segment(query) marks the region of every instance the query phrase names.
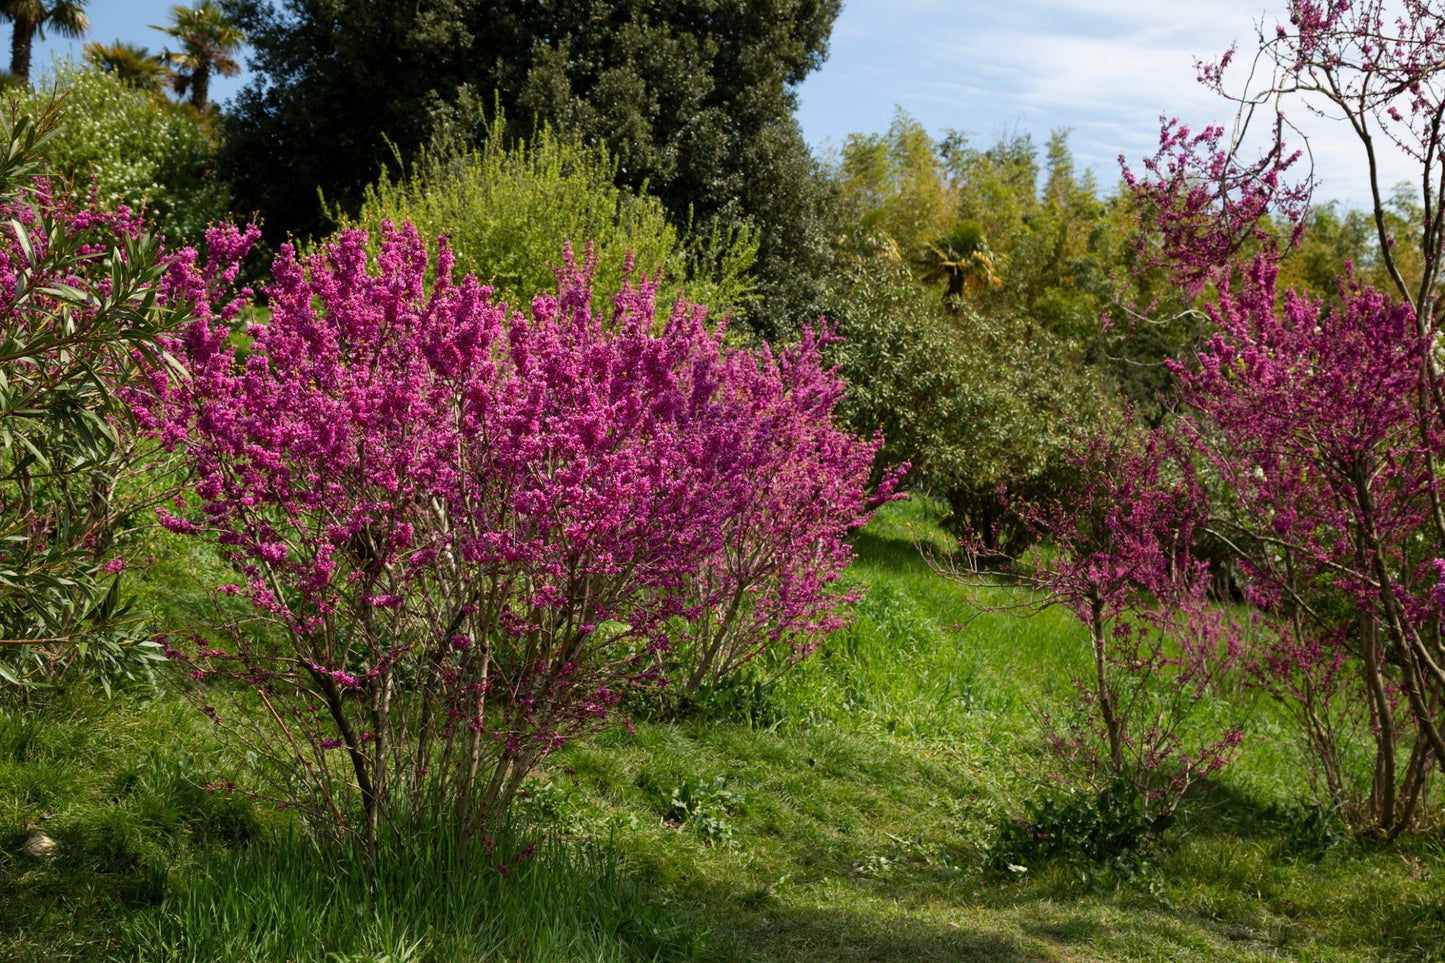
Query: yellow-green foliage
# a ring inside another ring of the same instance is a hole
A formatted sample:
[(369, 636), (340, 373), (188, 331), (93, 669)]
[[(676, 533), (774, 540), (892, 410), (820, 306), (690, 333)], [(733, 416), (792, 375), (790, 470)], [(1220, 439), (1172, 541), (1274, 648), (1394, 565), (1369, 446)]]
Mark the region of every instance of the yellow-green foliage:
[(893, 262), (910, 262), (925, 256), (927, 241), (947, 231), (957, 219), (958, 197), (956, 188), (950, 184), (935, 142), (915, 119), (899, 108), (887, 134), (850, 134), (832, 171), (844, 207), (863, 240)]
[(660, 308), (665, 309), (682, 289), (692, 301), (709, 305), (712, 315), (740, 314), (752, 284), (747, 275), (757, 252), (757, 238), (743, 233), (685, 237), (669, 223), (660, 201), (648, 195), (637, 196), (615, 185), (616, 162), (602, 146), (585, 146), (542, 129), (532, 140), (507, 142), (503, 121), (496, 121), (480, 148), (464, 144), (449, 136), (438, 137), (398, 178), (385, 177), (367, 189), (356, 217), (334, 216), (344, 226), (363, 227), (375, 233), (383, 220), (413, 222), (425, 237), (446, 233), (457, 258), (457, 272), (475, 274), (514, 303), (555, 285), (552, 268), (561, 261), (564, 242), (571, 242), (580, 259), (586, 244), (592, 241), (600, 257), (596, 289), (606, 299), (620, 288), (627, 254), (634, 256), (637, 271), (651, 276), (661, 270)]

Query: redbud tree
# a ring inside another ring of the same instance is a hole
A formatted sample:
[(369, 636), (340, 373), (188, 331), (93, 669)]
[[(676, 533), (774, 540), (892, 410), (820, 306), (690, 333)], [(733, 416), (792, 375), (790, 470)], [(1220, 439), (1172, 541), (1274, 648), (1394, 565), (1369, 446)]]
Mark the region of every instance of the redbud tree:
[[(1231, 87), (1236, 50), (1200, 68), (1201, 81), (1238, 104), (1240, 125), (1227, 139), (1218, 129), (1201, 138), (1175, 136), (1177, 125), (1166, 125), (1160, 153), (1128, 181), (1159, 244), (1154, 250), (1182, 282), (1218, 292), (1211, 314), (1219, 334), (1178, 368), (1190, 434), (1224, 485), (1214, 534), (1235, 548), (1250, 596), (1273, 639), (1256, 661), (1266, 686), (1296, 703), (1335, 803), (1347, 802), (1347, 783), (1327, 702), (1344, 676), (1356, 681), (1343, 692), (1364, 706), (1377, 748), (1368, 797), (1358, 808), (1362, 825), (1392, 835), (1415, 820), (1431, 771), (1445, 765), (1445, 651), (1440, 632), (1440, 572), (1445, 540), (1439, 476), (1442, 413), (1435, 302), (1441, 249), (1445, 61), (1440, 15), (1425, 2), (1294, 0), (1284, 21), (1263, 24), (1243, 89)], [(1338, 300), (1324, 306), (1275, 289), (1275, 264), (1285, 251), (1264, 221), (1301, 223), (1309, 182), (1286, 184), (1293, 155), (1282, 146), (1292, 109), (1311, 110), (1347, 123), (1360, 146), (1384, 272), (1393, 288), (1394, 301), (1355, 282), (1345, 264)], [(1393, 235), (1381, 183), (1381, 150), (1398, 150), (1418, 164), (1421, 216), (1410, 239)], [(1248, 161), (1240, 148), (1247, 123), (1260, 113), (1272, 122), (1271, 149)]]
[[(1056, 773), (1060, 781), (1099, 792), (1122, 784), (1133, 789), (1145, 813), (1154, 818), (1171, 812), (1191, 783), (1225, 766), (1240, 737), (1237, 727), (1216, 728), (1190, 718), (1239, 658), (1238, 632), (1209, 602), (1210, 566), (1195, 556), (1208, 516), (1208, 501), (1187, 452), (1163, 431), (1143, 432), (1131, 418), (1112, 430), (1095, 433), (1080, 443), (1072, 456), (1078, 487), (1066, 496), (1036, 503), (1015, 497), (1013, 508), (1048, 548), (1015, 564), (1014, 576), (1039, 593), (1026, 603), (1031, 607), (1060, 604), (1070, 609), (1087, 632), (1092, 672), (1075, 683), (1081, 698), (1075, 717), (1061, 726), (1051, 719), (1047, 739), (1061, 767)], [(975, 584), (990, 577), (977, 564), (967, 575)]]
[[(1440, 743), (1438, 565), (1439, 542), (1427, 537), (1437, 487), (1429, 464), (1442, 450), (1442, 436), (1433, 424), (1423, 433), (1417, 416), (1430, 342), (1417, 334), (1411, 308), (1367, 287), (1344, 284), (1339, 303), (1326, 307), (1290, 292), (1276, 295), (1273, 265), (1261, 258), (1250, 277), (1222, 295), (1209, 311), (1219, 330), (1179, 374), (1186, 411), (1184, 420), (1229, 493), (1215, 529), (1239, 550), (1254, 606), (1272, 617), (1289, 645), (1339, 634), (1342, 612), (1328, 605), (1329, 594), (1343, 594), (1355, 622), (1343, 636), (1345, 650), (1357, 661), (1377, 752), (1367, 811), (1380, 830), (1392, 832), (1412, 821)], [(1308, 662), (1290, 667), (1274, 651), (1265, 657), (1266, 683), (1287, 685), (1319, 670)], [(1331, 793), (1342, 796), (1346, 787), (1336, 759), (1321, 758)], [(1397, 763), (1397, 744), (1403, 724), (1414, 728), (1409, 763)], [(1333, 661), (1333, 645), (1295, 654)], [(1322, 732), (1307, 731), (1317, 745)]]
[(270, 320), (250, 328), (246, 351), (235, 348), (229, 326), (202, 318), (172, 348), (190, 374), (176, 379), (157, 369), (147, 424), (194, 467), (195, 492), (163, 519), (170, 528), (216, 539), (241, 575), (226, 591), (247, 597), (270, 631), (247, 628), (174, 646), (198, 679), (219, 672), (240, 680), (255, 702), (212, 715), (278, 764), (269, 770), (281, 799), (302, 805), (318, 824), (358, 832), (374, 847), (389, 826), (427, 811), (444, 813), (468, 834), (503, 812), (533, 766), (568, 740), (613, 722), (626, 695), (681, 674), (690, 685), (710, 680), (774, 640), (805, 648), (810, 633), (833, 623), (841, 597), (829, 588), (852, 555), (843, 536), (868, 517), (867, 481), (877, 442), (850, 437), (831, 426), (839, 381), (819, 360), (819, 337), (774, 353), (728, 347), (700, 309), (679, 302), (662, 328), (654, 328), (653, 281), (628, 282), (607, 312), (596, 309), (590, 285), (595, 260), (566, 257), (555, 295), (536, 296), (526, 313), (512, 309), (472, 276), (456, 279), (443, 237), (428, 287), (428, 250), (412, 227), (386, 228), (376, 261), (367, 259), (365, 232), (349, 231), (305, 260), (284, 247), (268, 291)]

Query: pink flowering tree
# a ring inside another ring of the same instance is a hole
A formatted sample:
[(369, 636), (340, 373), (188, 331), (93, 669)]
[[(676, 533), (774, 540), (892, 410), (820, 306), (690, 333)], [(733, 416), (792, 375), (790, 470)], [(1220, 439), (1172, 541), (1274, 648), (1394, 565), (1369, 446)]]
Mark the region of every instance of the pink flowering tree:
[[(1212, 125), (1196, 132), (1176, 119), (1162, 119), (1158, 151), (1136, 172), (1120, 157), (1125, 188), (1132, 196), (1139, 230), (1135, 235), (1137, 272), (1162, 268), (1190, 297), (1198, 296), (1209, 285), (1228, 278), (1237, 265), (1247, 264), (1252, 254), (1276, 260), (1288, 245), (1298, 240), (1304, 224), (1312, 183), (1307, 174), (1295, 175), (1302, 153), (1286, 146), (1284, 119), (1276, 116), (1267, 149), (1250, 161), (1240, 159), (1238, 138), (1243, 132)], [(1204, 77), (1215, 76), (1208, 67), (1202, 68)]]
[[(1445, 702), (1445, 654), (1439, 630), (1440, 558), (1445, 557), (1445, 513), (1440, 502), (1440, 428), (1445, 409), (1437, 357), (1430, 347), (1438, 336), (1436, 301), (1445, 224), (1445, 147), (1440, 119), (1445, 108), (1445, 54), (1438, 12), (1420, 0), (1292, 0), (1281, 19), (1261, 21), (1254, 55), (1241, 59), (1234, 50), (1200, 68), (1200, 80), (1239, 107), (1237, 129), (1199, 145), (1165, 135), (1162, 152), (1129, 182), (1144, 218), (1161, 226), (1158, 260), (1192, 291), (1215, 286), (1217, 337), (1179, 367), (1191, 434), (1225, 485), (1214, 534), (1233, 547), (1262, 626), (1263, 642), (1254, 661), (1262, 684), (1294, 705), (1332, 801), (1348, 807), (1362, 827), (1393, 835), (1416, 820), (1432, 772), (1445, 765), (1440, 708)], [(1310, 185), (1302, 174), (1288, 187), (1283, 139), (1292, 111), (1310, 111), (1346, 122), (1358, 142), (1377, 235), (1379, 263), (1397, 303), (1355, 282), (1346, 264), (1338, 302), (1323, 306), (1274, 290), (1279, 246), (1264, 241), (1266, 220), (1299, 224)], [(1351, 717), (1363, 720), (1374, 737), (1375, 761), (1366, 798), (1355, 800), (1341, 754), (1341, 724)], [(1418, 221), (1410, 225), (1391, 212), (1381, 162), (1386, 151), (1409, 157), (1417, 167)], [(1239, 148), (1254, 117), (1269, 117), (1273, 147), (1252, 161)], [(1254, 232), (1255, 241), (1244, 246), (1229, 241)]]
[[(1231, 50), (1215, 62), (1200, 64), (1200, 81), (1238, 105), (1242, 120), (1264, 111), (1286, 125), (1290, 109), (1344, 120), (1358, 144), (1382, 261), (1397, 296), (1413, 307), (1419, 332), (1433, 330), (1435, 293), (1440, 277), (1440, 253), (1445, 234), (1445, 197), (1441, 188), (1445, 165), (1445, 131), (1440, 124), (1445, 101), (1445, 27), (1436, 8), (1422, 0), (1291, 0), (1282, 19), (1260, 21), (1257, 47), (1243, 73), (1230, 67), (1238, 52)], [(1409, 227), (1409, 236), (1395, 236), (1386, 213), (1392, 186), (1380, 164), (1386, 153), (1406, 156), (1415, 164), (1422, 218)], [(1269, 204), (1276, 214), (1298, 209), (1291, 194), (1287, 205)], [(1232, 159), (1229, 168), (1238, 171), (1242, 166)], [(1402, 253), (1413, 248), (1414, 258)]]
[[(1230, 494), (1227, 508), (1215, 521), (1216, 530), (1239, 550), (1254, 605), (1272, 621), (1277, 639), (1261, 656), (1264, 681), (1300, 706), (1332, 794), (1343, 796), (1347, 785), (1326, 722), (1319, 717), (1345, 654), (1357, 668), (1377, 752), (1365, 818), (1383, 833), (1395, 833), (1412, 822), (1431, 771), (1445, 755), (1440, 605), (1439, 542), (1432, 538), (1438, 487), (1431, 466), (1445, 445), (1437, 423), (1420, 424), (1418, 402), (1425, 390), (1430, 340), (1418, 335), (1412, 308), (1365, 287), (1342, 282), (1340, 302), (1326, 307), (1291, 293), (1276, 296), (1274, 266), (1260, 259), (1246, 282), (1226, 291), (1209, 311), (1219, 330), (1188, 367), (1176, 366), (1188, 415), (1184, 421)], [(1408, 761), (1396, 757), (1407, 745)]]
[[(629, 691), (662, 684), (677, 662), (672, 634), (680, 624), (711, 641), (719, 613), (742, 612), (716, 652), (693, 650), (706, 675), (736, 663), (735, 651), (828, 624), (839, 597), (826, 589), (849, 557), (841, 536), (866, 518), (863, 488), (876, 443), (849, 438), (829, 426), (838, 383), (819, 363), (815, 342), (770, 356), (727, 347), (698, 310), (679, 302), (662, 330), (654, 330), (653, 283), (627, 284), (608, 313), (595, 310), (590, 284), (594, 260), (578, 265), (568, 252), (556, 296), (538, 295), (526, 314), (511, 309), (471, 276), (456, 280), (443, 238), (428, 290), (428, 251), (410, 225), (387, 229), (376, 262), (367, 261), (365, 233), (352, 230), (303, 261), (284, 248), (269, 289), (270, 320), (252, 328), (244, 357), (233, 347), (228, 327), (200, 320), (174, 346), (190, 378), (156, 375), (147, 423), (167, 444), (185, 452), (195, 471), (195, 495), (163, 518), (168, 527), (217, 539), (242, 575), (227, 591), (246, 596), (272, 632), (245, 629), (176, 649), (199, 678), (218, 671), (240, 679), (259, 705), (212, 715), (276, 761), (277, 789), (326, 824), (359, 831), (374, 847), (390, 822), (441, 807), (468, 833), (503, 811), (532, 767), (570, 738), (611, 723)], [(785, 462), (824, 476), (813, 490), (829, 504), (783, 503)], [(719, 571), (736, 558), (765, 565)]]
[[(1066, 605), (1088, 632), (1092, 674), (1075, 682), (1082, 698), (1078, 718), (1048, 733), (1049, 743), (1063, 766), (1057, 777), (1098, 791), (1121, 782), (1133, 788), (1150, 817), (1170, 813), (1190, 784), (1224, 766), (1239, 740), (1239, 729), (1226, 725), (1221, 732), (1190, 718), (1239, 658), (1238, 631), (1207, 600), (1211, 569), (1194, 554), (1208, 517), (1208, 501), (1186, 453), (1163, 432), (1141, 433), (1130, 419), (1117, 432), (1093, 435), (1074, 455), (1079, 485), (1068, 497), (1045, 503), (1021, 503), (1016, 509), (1047, 547), (1031, 563), (1022, 562), (1016, 573), (1039, 593), (1029, 606)], [(968, 573), (973, 580), (987, 577), (980, 565)]]

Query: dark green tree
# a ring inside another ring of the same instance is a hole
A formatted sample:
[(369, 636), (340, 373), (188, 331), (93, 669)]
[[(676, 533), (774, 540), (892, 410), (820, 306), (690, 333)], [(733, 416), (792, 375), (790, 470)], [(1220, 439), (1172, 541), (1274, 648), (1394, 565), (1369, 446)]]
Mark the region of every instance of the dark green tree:
[(604, 145), (617, 161), (621, 184), (659, 196), (675, 224), (698, 233), (745, 224), (759, 231), (758, 304), (770, 307), (754, 321), (771, 331), (819, 311), (832, 234), (832, 191), (805, 145), (793, 115), (796, 85), (821, 63), (840, 0), (421, 0), (340, 5), (322, 0), (238, 0), (235, 17), (250, 39), (257, 79), (241, 95), (227, 129), (227, 169), (235, 181), (239, 204), (262, 212), (271, 236), (317, 233), (329, 227), (317, 191), (343, 210), (354, 209), (362, 191), (397, 155), (410, 160), (444, 118), (474, 124), (484, 106)]

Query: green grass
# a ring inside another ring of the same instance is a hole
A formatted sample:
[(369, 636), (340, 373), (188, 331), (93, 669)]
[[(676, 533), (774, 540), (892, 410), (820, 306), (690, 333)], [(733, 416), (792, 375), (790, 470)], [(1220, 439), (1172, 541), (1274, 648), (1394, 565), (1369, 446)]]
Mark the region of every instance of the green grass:
[(660, 903), (648, 903), (637, 878), (620, 873), (615, 854), (598, 845), (545, 840), (533, 851), (510, 839), (490, 847), (427, 846), (425, 853), (394, 848), (379, 861), (382, 871), (374, 876), (364, 852), (333, 847), (320, 850), (299, 836), (287, 836), (224, 859), (155, 911), (139, 915), (125, 931), (123, 957), (140, 961), (232, 961), (236, 963), (431, 960), (621, 961), (676, 959), (687, 953), (693, 942)]
[[(262, 824), (252, 806), (239, 797), (202, 788), (216, 777), (216, 748), (194, 708), (174, 700), (151, 701), (131, 692), (106, 701), (81, 688), (50, 694), (26, 709), (9, 705), (0, 717), (0, 958), (11, 960), (99, 960), (115, 946), (116, 922), (163, 901), (170, 879), (183, 879), (216, 856), (232, 852), (262, 832)], [(54, 857), (38, 861), (24, 854), (24, 848), (37, 832), (55, 841)]]
[[(779, 674), (780, 664), (730, 685), (677, 724), (645, 719), (556, 753), (525, 789), (517, 830), (494, 850), (458, 851), (429, 836), (429, 854), (394, 852), (374, 890), (360, 854), (306, 844), (284, 814), (197, 787), (227, 767), (194, 710), (169, 698), (125, 694), (109, 703), (75, 690), (0, 717), (0, 960), (624, 961), (1239, 960), (1445, 960), (1445, 844), (1438, 830), (1385, 846), (1352, 840), (1310, 804), (1291, 731), (1270, 703), (1231, 693), (1248, 711), (1251, 736), (1237, 762), (1188, 797), (1175, 827), (1128, 860), (1100, 867), (1073, 859), (999, 872), (986, 868), (1000, 832), (1049, 786), (1037, 712), (1087, 668), (1084, 634), (1065, 612), (979, 614), (971, 592), (940, 579), (913, 549), (913, 533), (937, 540), (925, 503), (893, 505), (858, 540), (860, 559), (848, 576), (869, 590), (853, 625), (832, 637), (814, 657)], [(56, 858), (37, 862), (20, 853), (33, 824), (57, 840)], [(526, 860), (509, 856), (529, 838), (540, 848)]]

